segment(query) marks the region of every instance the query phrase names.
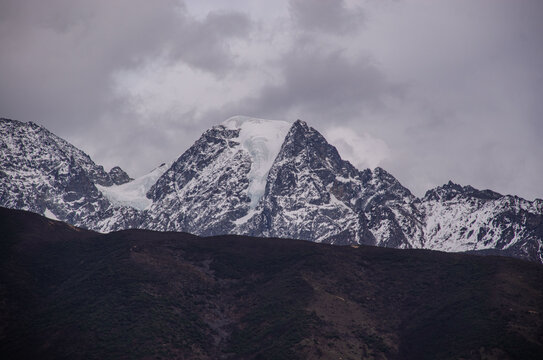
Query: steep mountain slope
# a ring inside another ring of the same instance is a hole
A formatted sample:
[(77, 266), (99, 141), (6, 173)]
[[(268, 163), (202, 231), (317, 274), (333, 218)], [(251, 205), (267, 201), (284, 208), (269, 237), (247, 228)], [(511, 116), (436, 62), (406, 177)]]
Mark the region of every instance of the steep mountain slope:
[(0, 353), (8, 359), (156, 359), (433, 359), (540, 359), (543, 355), (543, 291), (540, 283), (543, 276), (543, 266), (513, 259), (452, 254), (423, 250), (401, 250), (362, 246), (333, 246), (302, 241), (228, 236), (201, 238), (187, 234), (133, 230), (102, 234), (83, 230), (27, 212), (0, 208), (0, 317)]
[(94, 185), (109, 186), (123, 183), (129, 179), (125, 172), (116, 166), (110, 173), (105, 172), (102, 166), (98, 166), (82, 151), (42, 127), (30, 122), (26, 123), (0, 118), (0, 206), (27, 210), (57, 218), (78, 226), (100, 230), (107, 230), (111, 227), (108, 224), (114, 217), (118, 227), (129, 227), (136, 224), (137, 212), (129, 207), (119, 208), (113, 206)]
[(488, 190), (483, 191), (450, 183), (429, 191), (419, 199), (382, 168), (359, 170), (341, 158), (336, 149), (317, 131), (301, 120), (291, 123), (237, 116), (209, 129), (173, 163), (161, 165), (150, 173), (132, 181), (118, 166), (107, 173), (81, 151), (36, 124), (1, 119), (0, 205), (29, 210), (87, 228), (104, 232), (130, 228), (138, 228), (162, 231), (185, 231), (200, 235), (237, 234), (260, 236), (295, 238), (335, 244), (368, 244), (398, 248), (425, 248), (449, 251), (496, 251), (500, 254), (543, 262), (543, 200), (528, 201), (512, 196), (504, 196)]

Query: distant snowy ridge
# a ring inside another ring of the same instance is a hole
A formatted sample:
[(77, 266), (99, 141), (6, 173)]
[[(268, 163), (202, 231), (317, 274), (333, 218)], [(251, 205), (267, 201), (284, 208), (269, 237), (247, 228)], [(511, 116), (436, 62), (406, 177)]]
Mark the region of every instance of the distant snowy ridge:
[(447, 251), (475, 251), (512, 256), (543, 262), (543, 200), (528, 201), (517, 197), (450, 183), (428, 191), (423, 198), (416, 197), (390, 174), (381, 168), (359, 170), (341, 158), (336, 149), (316, 130), (303, 121), (287, 122), (236, 116), (210, 128), (174, 162), (162, 165), (134, 181), (118, 166), (107, 172), (83, 152), (36, 124), (0, 119), (0, 206), (33, 211), (74, 225), (105, 232), (130, 228), (142, 228), (160, 231), (183, 231), (200, 235), (239, 234), (272, 237), (285, 237), (337, 244), (362, 244), (399, 248), (422, 248)]

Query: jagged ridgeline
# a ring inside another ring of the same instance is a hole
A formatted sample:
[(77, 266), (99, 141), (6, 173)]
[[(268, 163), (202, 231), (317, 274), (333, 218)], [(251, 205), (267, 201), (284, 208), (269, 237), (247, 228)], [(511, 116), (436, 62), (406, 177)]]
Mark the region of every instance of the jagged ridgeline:
[(319, 132), (300, 120), (291, 123), (237, 116), (209, 129), (173, 163), (162, 164), (148, 174), (133, 180), (118, 166), (107, 172), (82, 151), (38, 125), (5, 119), (0, 119), (0, 206), (32, 211), (82, 227), (103, 232), (132, 228), (166, 231), (181, 231), (201, 235), (241, 234), (254, 236), (293, 238), (335, 244), (365, 244), (398, 248), (421, 248), (449, 251), (470, 251), (507, 255), (543, 262), (543, 200), (528, 201), (518, 197), (450, 183), (428, 191), (422, 199), (415, 196), (384, 169), (358, 169), (340, 157), (336, 149)]

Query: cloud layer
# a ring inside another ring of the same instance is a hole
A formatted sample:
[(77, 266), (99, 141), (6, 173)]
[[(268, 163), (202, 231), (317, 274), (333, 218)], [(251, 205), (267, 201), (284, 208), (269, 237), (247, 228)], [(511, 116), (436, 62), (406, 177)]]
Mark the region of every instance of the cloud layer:
[(543, 48), (541, 44), (543, 5), (539, 0), (452, 0), (356, 1), (352, 0), (230, 1), (208, 0), (192, 1), (156, 0), (85, 1), (81, 0), (23, 1), (8, 0), (0, 3), (0, 81), (0, 116), (39, 122), (88, 152), (96, 161), (108, 167), (119, 165), (138, 176), (164, 161), (175, 159), (207, 128), (235, 114), (290, 120), (301, 118), (326, 134), (345, 157), (361, 167), (383, 166), (418, 195), (449, 180), (530, 198), (542, 197), (543, 114)]

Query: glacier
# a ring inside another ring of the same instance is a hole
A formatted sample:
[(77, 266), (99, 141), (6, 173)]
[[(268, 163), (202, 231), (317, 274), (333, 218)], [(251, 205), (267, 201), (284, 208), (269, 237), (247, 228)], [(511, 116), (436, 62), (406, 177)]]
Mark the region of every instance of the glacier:
[(248, 176), (249, 184), (247, 192), (250, 199), (250, 206), (253, 210), (264, 193), (268, 173), (277, 155), (292, 124), (288, 122), (279, 120), (268, 120), (245, 116), (234, 116), (224, 121), (221, 125), (228, 129), (239, 130), (239, 135), (231, 140), (239, 142), (243, 150), (249, 154), (251, 163), (251, 167)]
[(114, 205), (131, 207), (138, 210), (144, 210), (152, 204), (152, 200), (146, 197), (149, 190), (171, 165), (173, 163), (163, 163), (149, 173), (124, 184), (108, 186), (96, 185), (98, 189)]

